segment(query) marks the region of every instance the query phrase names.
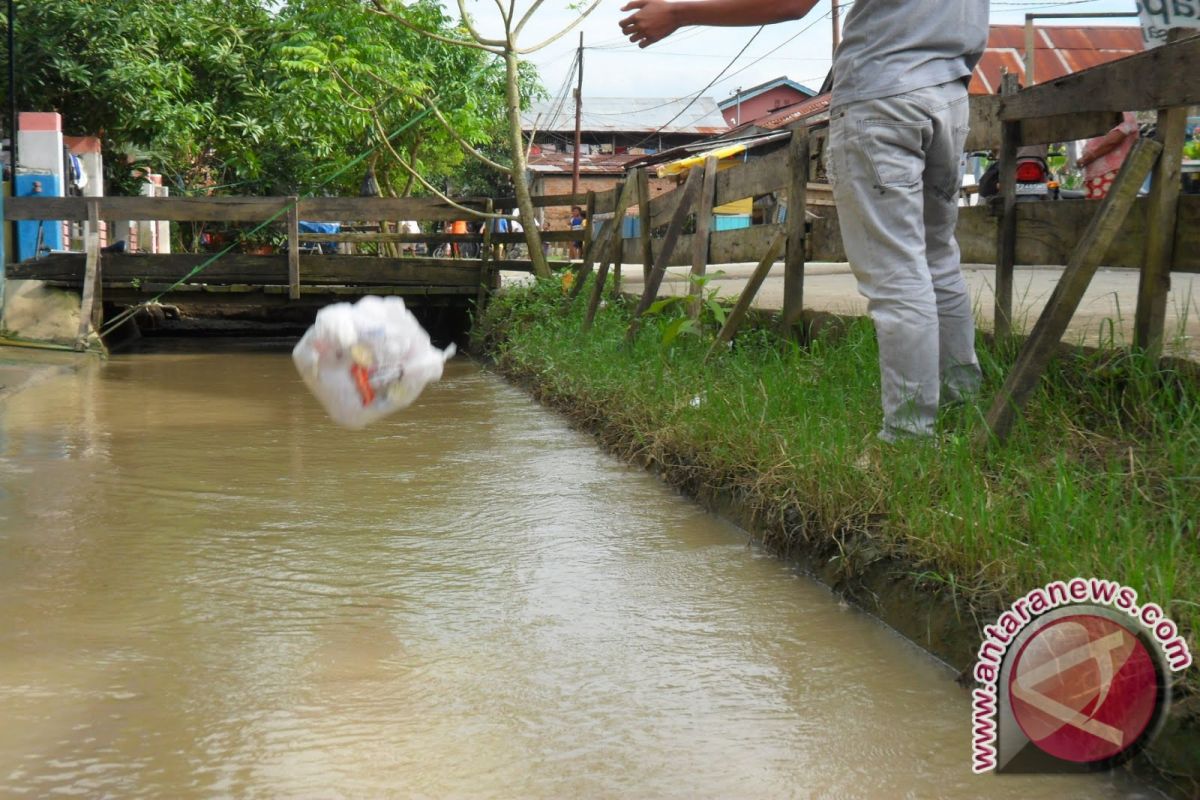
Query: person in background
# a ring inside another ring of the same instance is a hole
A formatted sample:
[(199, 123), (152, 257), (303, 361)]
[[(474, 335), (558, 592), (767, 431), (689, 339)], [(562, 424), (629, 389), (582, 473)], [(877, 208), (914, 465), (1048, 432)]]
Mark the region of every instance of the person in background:
[[(449, 232), (453, 235), (466, 235), (468, 232), (468, 227), (465, 220), (456, 220), (450, 225)], [(464, 245), (457, 241), (451, 242), (451, 250), (453, 257), (458, 258), (465, 257), (463, 251)]]
[(1139, 127), (1132, 112), (1125, 112), (1121, 123), (1103, 136), (1094, 138), (1088, 141), (1077, 164), (1084, 169), (1084, 182), (1086, 199), (1099, 200), (1106, 198), (1111, 186), (1139, 135)]
[[(586, 214), (580, 206), (572, 206), (571, 210), (570, 229), (573, 231), (583, 231)], [(575, 259), (582, 258), (583, 241), (573, 241), (570, 245), (570, 259)]]
[[(510, 230), (510, 221), (504, 218), (498, 218), (490, 221), (493, 234), (507, 234)], [(494, 245), (497, 258), (501, 259), (505, 258), (506, 246), (501, 242)]]

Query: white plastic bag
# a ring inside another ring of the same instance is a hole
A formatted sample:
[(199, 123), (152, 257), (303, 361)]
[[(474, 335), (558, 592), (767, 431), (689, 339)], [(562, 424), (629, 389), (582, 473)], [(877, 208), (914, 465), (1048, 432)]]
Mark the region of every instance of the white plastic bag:
[(441, 378), (444, 363), (456, 352), (453, 343), (445, 351), (433, 346), (428, 335), (399, 297), (365, 296), (355, 304), (337, 303), (320, 310), (313, 325), (294, 347), (293, 359), (303, 380), (338, 425), (356, 430), (411, 404), (428, 384)]

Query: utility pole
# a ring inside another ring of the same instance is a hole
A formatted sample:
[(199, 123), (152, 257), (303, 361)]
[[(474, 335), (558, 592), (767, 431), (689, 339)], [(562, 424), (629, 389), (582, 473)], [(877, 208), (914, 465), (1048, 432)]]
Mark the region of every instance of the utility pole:
[(9, 111), (10, 156), (14, 191), (17, 160), (17, 142), (18, 102), (16, 85), (15, 22), (16, 13), (14, 0), (8, 0), (8, 25), (7, 36), (8, 58), (8, 78), (10, 106)]
[(831, 0), (832, 38), (832, 43), (833, 53), (835, 56), (841, 40), (840, 23), (840, 0)]
[(583, 41), (584, 35), (581, 30), (579, 37), (579, 45), (577, 53), (577, 86), (575, 90), (575, 119), (573, 160), (572, 173), (572, 194), (579, 194), (579, 173), (581, 142), (581, 116), (583, 69)]

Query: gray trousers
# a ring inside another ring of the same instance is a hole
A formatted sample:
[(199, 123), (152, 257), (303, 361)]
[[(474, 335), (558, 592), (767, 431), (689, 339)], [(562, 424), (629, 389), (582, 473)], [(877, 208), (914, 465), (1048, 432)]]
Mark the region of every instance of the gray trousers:
[(974, 320), (955, 235), (963, 149), (968, 129), (968, 98), (965, 85), (958, 81), (886, 98), (856, 102), (835, 107), (831, 116), (828, 163), (846, 253), (875, 326), (879, 343), (884, 423), (879, 437), (891, 441), (905, 436), (932, 436), (941, 393), (955, 400), (977, 392), (982, 379), (974, 347)]

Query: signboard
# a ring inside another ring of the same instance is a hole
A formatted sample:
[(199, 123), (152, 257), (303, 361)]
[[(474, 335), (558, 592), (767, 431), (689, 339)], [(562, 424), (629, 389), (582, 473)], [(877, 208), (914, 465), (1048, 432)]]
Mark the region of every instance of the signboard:
[(1147, 49), (1166, 43), (1168, 31), (1173, 28), (1185, 28), (1200, 30), (1200, 0), (1137, 0), (1137, 4), (1142, 28), (1144, 43)]

